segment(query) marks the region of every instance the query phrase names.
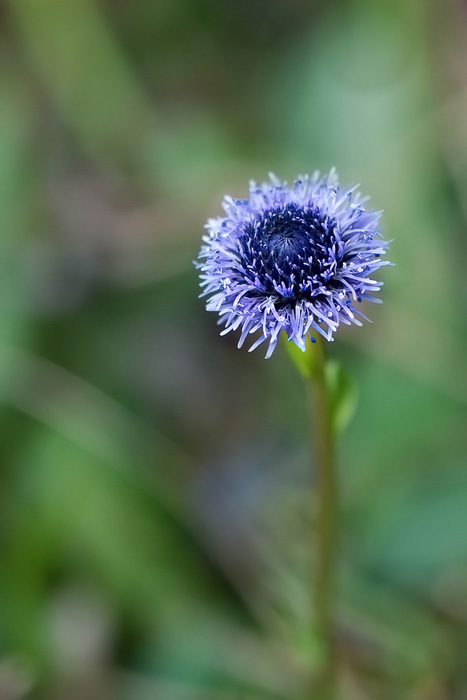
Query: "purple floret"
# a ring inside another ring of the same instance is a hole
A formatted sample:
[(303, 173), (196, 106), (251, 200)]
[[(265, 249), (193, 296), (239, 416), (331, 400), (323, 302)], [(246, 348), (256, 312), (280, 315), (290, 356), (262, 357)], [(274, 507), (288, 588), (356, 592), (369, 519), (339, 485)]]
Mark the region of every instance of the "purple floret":
[(317, 171), (311, 176), (300, 176), (291, 188), (271, 174), (270, 181), (261, 185), (251, 182), (249, 199), (240, 200), (225, 196), (223, 203), (225, 216), (208, 220), (197, 267), (201, 270), (201, 285), (205, 288), (202, 296), (208, 296), (206, 308), (219, 314), (219, 323), (225, 326), (222, 335), (234, 330), (241, 330), (238, 347), (242, 346), (248, 334), (258, 334), (249, 351), (268, 341), (266, 358), (270, 357), (276, 346), (280, 332), (284, 330), (291, 341), (304, 351), (306, 337), (318, 332), (330, 342), (340, 323), (362, 325), (359, 318), (366, 318), (355, 305), (364, 300), (380, 302), (373, 294), (381, 289), (382, 284), (369, 276), (387, 263), (381, 259), (390, 244), (382, 239), (378, 224), (382, 212), (366, 211), (363, 205), (366, 201), (355, 188), (342, 190), (333, 169), (328, 176), (321, 177)]

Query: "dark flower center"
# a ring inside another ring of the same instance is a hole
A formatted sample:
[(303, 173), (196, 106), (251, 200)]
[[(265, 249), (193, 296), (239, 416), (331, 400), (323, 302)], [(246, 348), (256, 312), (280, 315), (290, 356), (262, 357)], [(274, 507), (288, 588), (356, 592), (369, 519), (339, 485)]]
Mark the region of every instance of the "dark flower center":
[(335, 220), (327, 215), (323, 215), (317, 207), (310, 205), (303, 207), (296, 204), (287, 204), (265, 211), (259, 218), (247, 223), (238, 240), (238, 248), (244, 274), (256, 288), (260, 286), (270, 293), (277, 293), (286, 298), (294, 296), (315, 296), (328, 286), (336, 271), (338, 262), (342, 259), (344, 247), (337, 232), (337, 225)]

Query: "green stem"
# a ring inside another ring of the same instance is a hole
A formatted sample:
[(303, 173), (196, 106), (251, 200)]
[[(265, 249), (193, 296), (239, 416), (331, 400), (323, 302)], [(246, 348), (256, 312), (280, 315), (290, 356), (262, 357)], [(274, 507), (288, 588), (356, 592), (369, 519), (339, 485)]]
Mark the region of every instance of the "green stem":
[(322, 651), (321, 660), (311, 697), (321, 700), (327, 700), (333, 696), (336, 680), (336, 664), (333, 631), (335, 573), (337, 536), (337, 483), (335, 465), (335, 451), (333, 430), (331, 420), (331, 401), (326, 380), (324, 342), (319, 340), (310, 351), (316, 353), (314, 360), (314, 370), (309, 382), (312, 405), (312, 444), (315, 481), (315, 536), (314, 583), (313, 596), (314, 628)]

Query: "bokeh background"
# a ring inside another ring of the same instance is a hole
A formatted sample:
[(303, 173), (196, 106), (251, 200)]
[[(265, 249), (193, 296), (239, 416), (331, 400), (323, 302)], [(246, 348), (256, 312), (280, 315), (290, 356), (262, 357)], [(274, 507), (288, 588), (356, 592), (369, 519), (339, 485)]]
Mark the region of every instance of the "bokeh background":
[(375, 324), (341, 331), (330, 350), (355, 374), (359, 387), (358, 411), (340, 446), (342, 529), (338, 617), (340, 684), (345, 700), (447, 700), (467, 698), (467, 282), (467, 4), (461, 0), (41, 0), (11, 0), (0, 7), (0, 700), (294, 700), (304, 690), (315, 650), (307, 632), (311, 536), (308, 404), (305, 389), (281, 347), (270, 360), (235, 349), (235, 337), (219, 337), (214, 315), (205, 313), (194, 266), (206, 217), (219, 214), (223, 194), (245, 197), (248, 179), (264, 180), (269, 170), (290, 181), (299, 173), (336, 166), (345, 186), (359, 181), (383, 216), (395, 267), (383, 270), (385, 304), (367, 309)]

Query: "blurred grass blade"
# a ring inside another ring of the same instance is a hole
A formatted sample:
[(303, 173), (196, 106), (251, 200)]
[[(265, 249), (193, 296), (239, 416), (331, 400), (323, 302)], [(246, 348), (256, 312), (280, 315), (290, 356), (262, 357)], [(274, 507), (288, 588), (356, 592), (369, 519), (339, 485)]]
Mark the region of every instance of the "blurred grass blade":
[(68, 2), (61, 0), (11, 0), (10, 8), (29, 52), (34, 66), (61, 112), (63, 119), (79, 139), (84, 150), (99, 160), (109, 162), (115, 161), (131, 162), (152, 120), (151, 112), (136, 75), (132, 71), (112, 32), (93, 0), (83, 0)]

